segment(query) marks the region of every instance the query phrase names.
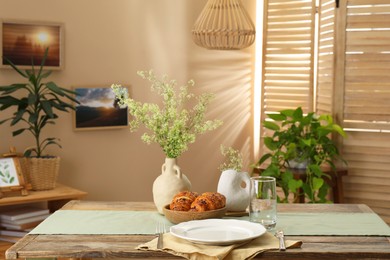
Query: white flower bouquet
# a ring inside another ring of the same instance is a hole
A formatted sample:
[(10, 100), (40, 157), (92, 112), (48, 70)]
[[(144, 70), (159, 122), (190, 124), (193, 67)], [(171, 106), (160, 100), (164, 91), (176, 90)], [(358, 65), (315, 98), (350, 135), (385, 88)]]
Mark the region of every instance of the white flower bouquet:
[[(162, 147), (165, 154), (168, 158), (176, 158), (188, 149), (188, 145), (195, 142), (197, 135), (216, 129), (223, 123), (219, 120), (206, 120), (205, 115), (208, 106), (213, 96), (211, 93), (204, 93), (198, 96), (190, 92), (188, 89), (196, 84), (191, 80), (185, 85), (176, 90), (177, 84), (175, 80), (168, 80), (167, 75), (158, 80), (152, 71), (139, 71), (138, 75), (151, 82), (151, 90), (156, 92), (163, 98), (162, 107), (156, 104), (139, 102), (129, 97), (127, 89), (115, 84), (111, 86), (121, 107), (127, 106), (133, 119), (130, 123), (130, 128), (133, 132), (138, 129), (140, 125), (144, 125), (149, 131), (142, 134), (142, 139), (146, 144), (157, 143)], [(186, 107), (187, 103), (192, 99), (196, 99), (196, 104), (191, 108)]]

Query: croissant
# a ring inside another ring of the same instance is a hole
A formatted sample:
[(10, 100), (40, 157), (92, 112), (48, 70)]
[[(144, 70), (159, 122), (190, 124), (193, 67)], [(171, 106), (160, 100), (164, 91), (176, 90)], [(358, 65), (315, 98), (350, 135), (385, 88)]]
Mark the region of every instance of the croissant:
[(188, 191), (182, 191), (178, 193), (174, 196), (173, 200), (174, 199), (177, 197), (185, 196), (190, 198), (192, 200), (196, 200), (194, 199), (200, 195), (196, 192)]
[(192, 202), (194, 201), (197, 196), (198, 198), (198, 193), (189, 191), (182, 191), (175, 195), (170, 204), (170, 208), (171, 210), (180, 211), (189, 211), (191, 207)]
[(223, 194), (216, 192), (206, 192), (201, 195), (208, 197), (212, 202), (215, 206), (215, 209), (219, 209), (225, 207), (226, 205), (226, 198)]
[(202, 212), (206, 211), (219, 209), (225, 207), (226, 203), (226, 199), (225, 196), (219, 193), (215, 192), (206, 192), (197, 197), (191, 205), (191, 211), (195, 211)]

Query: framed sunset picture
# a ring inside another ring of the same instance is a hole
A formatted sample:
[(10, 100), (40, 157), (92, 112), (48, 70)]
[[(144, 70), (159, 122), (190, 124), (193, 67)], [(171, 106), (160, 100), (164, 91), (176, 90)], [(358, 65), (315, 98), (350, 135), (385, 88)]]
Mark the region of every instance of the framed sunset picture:
[(80, 103), (76, 105), (76, 109), (74, 113), (74, 130), (92, 130), (120, 128), (128, 128), (128, 108), (120, 108), (117, 103), (115, 96), (110, 86), (105, 87), (78, 87), (74, 88), (76, 95), (76, 100)]
[(31, 68), (31, 65), (39, 66), (41, 63), (46, 49), (48, 49), (48, 55), (45, 64), (45, 69), (61, 69), (63, 66), (63, 44), (64, 40), (63, 25), (59, 23), (39, 22), (20, 21), (8, 20), (1, 20), (0, 35), (1, 38), (0, 45), (1, 68), (11, 68), (3, 57), (7, 58), (19, 68), (25, 69)]

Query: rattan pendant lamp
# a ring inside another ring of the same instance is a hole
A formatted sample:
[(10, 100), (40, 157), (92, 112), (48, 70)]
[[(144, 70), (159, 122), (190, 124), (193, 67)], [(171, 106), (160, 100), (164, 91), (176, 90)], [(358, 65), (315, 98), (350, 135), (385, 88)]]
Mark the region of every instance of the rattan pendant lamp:
[(251, 45), (255, 39), (255, 27), (253, 23), (241, 2), (241, 0), (208, 0), (208, 1), (194, 25), (192, 32), (193, 40), (197, 45), (208, 49), (221, 50), (236, 50), (245, 48)]

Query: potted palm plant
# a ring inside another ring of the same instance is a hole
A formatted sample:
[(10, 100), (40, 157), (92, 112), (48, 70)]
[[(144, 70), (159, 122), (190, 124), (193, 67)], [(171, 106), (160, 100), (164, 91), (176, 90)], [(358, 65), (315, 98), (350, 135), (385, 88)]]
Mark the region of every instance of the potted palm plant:
[(9, 121), (11, 126), (22, 124), (22, 127), (12, 132), (12, 136), (17, 136), (25, 132), (30, 133), (33, 137), (35, 142), (35, 146), (27, 148), (24, 153), (25, 168), (27, 180), (31, 183), (33, 190), (45, 190), (54, 188), (58, 174), (60, 158), (56, 156), (52, 156), (45, 154), (45, 149), (51, 145), (55, 145), (61, 148), (58, 138), (52, 137), (43, 138), (42, 132), (45, 127), (50, 124), (55, 124), (55, 120), (58, 118), (57, 111), (68, 112), (68, 109), (75, 109), (73, 102), (78, 102), (73, 96), (75, 92), (60, 87), (51, 81), (43, 82), (51, 73), (51, 71), (45, 71), (44, 66), (48, 52), (47, 48), (38, 70), (33, 63), (31, 69), (21, 70), (10, 60), (4, 57), (5, 61), (20, 75), (28, 81), (25, 83), (18, 83), (0, 87), (0, 111), (12, 108), (16, 109), (11, 117), (1, 120), (0, 124)]
[[(255, 166), (260, 167), (264, 163), (269, 162), (262, 174), (275, 177), (277, 181), (277, 185), (283, 189), (284, 198), (279, 198), (279, 202), (288, 202), (289, 193), (293, 193), (296, 200), (297, 196), (297, 192), (302, 189), (309, 202), (327, 202), (326, 198), (329, 188), (326, 179), (331, 177), (323, 172), (323, 165), (331, 166), (332, 170), (336, 168), (334, 161), (338, 160), (345, 163), (340, 154), (335, 142), (331, 139), (331, 134), (338, 134), (344, 138), (346, 135), (342, 128), (334, 122), (330, 115), (318, 115), (312, 112), (304, 115), (301, 106), (296, 109), (282, 110), (275, 114), (268, 115), (271, 120), (262, 121), (265, 128), (273, 131), (273, 135), (264, 138), (264, 143), (269, 151), (262, 156)], [(305, 168), (306, 177), (304, 181), (294, 178), (292, 168)]]

